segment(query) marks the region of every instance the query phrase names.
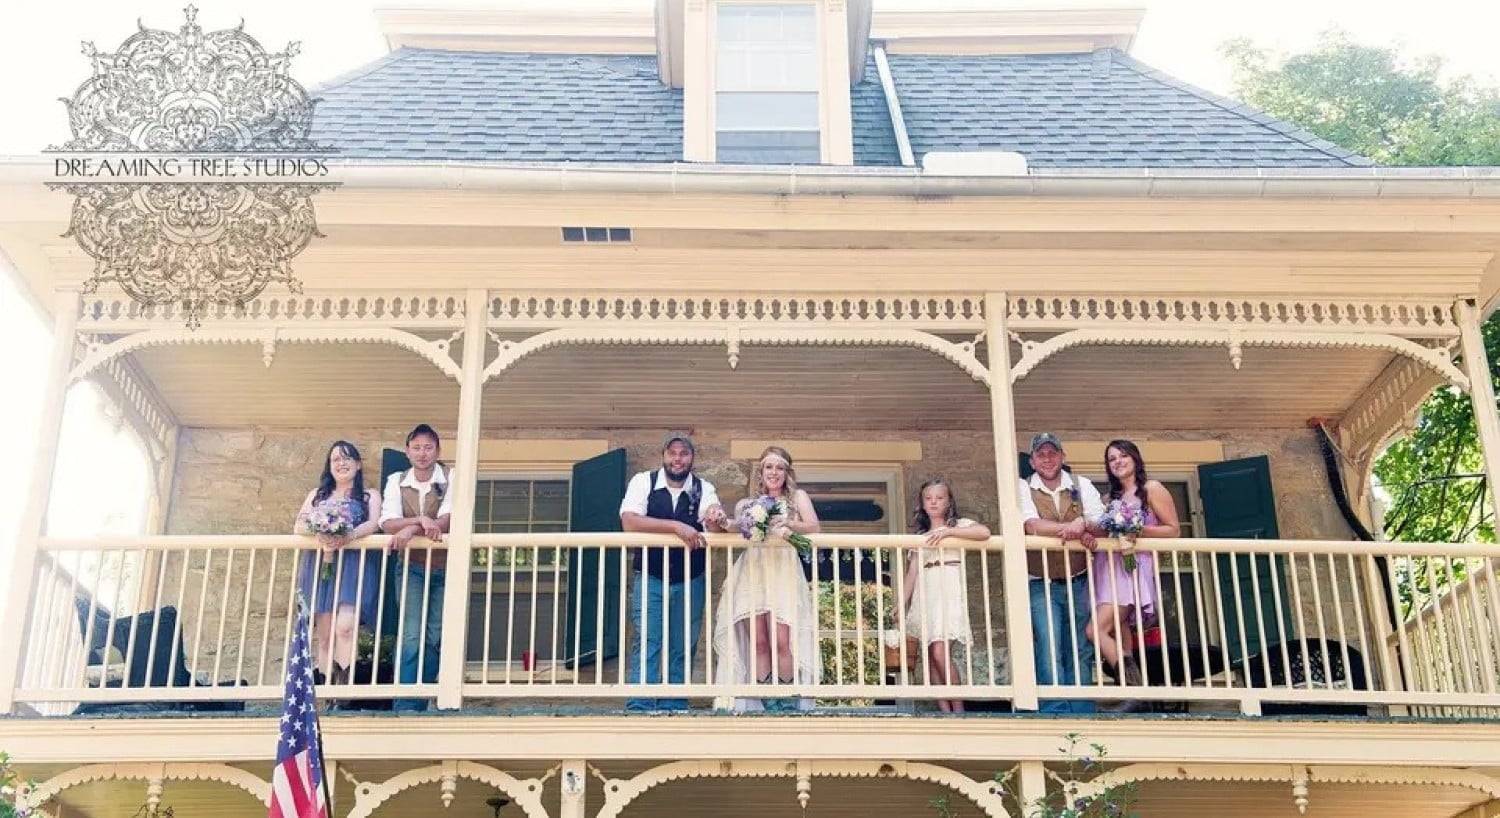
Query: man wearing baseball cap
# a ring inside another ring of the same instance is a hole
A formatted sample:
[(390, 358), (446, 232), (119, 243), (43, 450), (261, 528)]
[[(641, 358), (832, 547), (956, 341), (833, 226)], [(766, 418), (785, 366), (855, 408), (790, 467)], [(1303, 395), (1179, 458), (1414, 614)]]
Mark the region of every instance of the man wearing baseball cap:
[[(1039, 685), (1091, 685), (1093, 677), (1094, 647), (1084, 634), (1094, 607), (1089, 593), (1086, 552), (1054, 549), (1045, 553), (1028, 550), (1029, 591), (1036, 675)], [(1088, 480), (1063, 469), (1067, 459), (1060, 439), (1049, 431), (1033, 436), (1030, 448), (1031, 477), (1020, 485), (1020, 505), (1026, 534), (1080, 541), (1092, 549), (1093, 539), (1086, 529), (1086, 523), (1103, 515), (1103, 505), (1099, 493)], [(1039, 709), (1043, 712), (1090, 713), (1095, 711), (1094, 702), (1082, 700), (1042, 700)]]
[[(636, 473), (629, 483), (619, 511), (624, 531), (671, 535), (682, 541), (683, 546), (642, 547), (635, 553), (629, 611), (637, 632), (630, 642), (627, 661), (627, 682), (634, 684), (660, 684), (664, 676), (667, 684), (685, 684), (699, 636), (706, 593), (704, 528), (723, 531), (726, 517), (713, 485), (694, 474), (695, 444), (687, 432), (669, 432), (661, 447), (662, 465), (658, 470)], [(639, 698), (628, 701), (627, 710), (686, 710), (687, 700), (679, 698)]]

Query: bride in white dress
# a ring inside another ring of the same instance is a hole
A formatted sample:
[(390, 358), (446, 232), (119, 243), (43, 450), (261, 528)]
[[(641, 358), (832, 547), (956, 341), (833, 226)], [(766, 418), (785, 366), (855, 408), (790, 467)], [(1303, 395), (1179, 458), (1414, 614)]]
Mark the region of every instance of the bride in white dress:
[[(816, 685), (820, 668), (814, 590), (803, 571), (801, 558), (785, 538), (793, 533), (812, 534), (821, 530), (808, 493), (798, 488), (790, 454), (778, 446), (767, 447), (753, 471), (747, 498), (736, 505), (736, 521), (762, 495), (781, 499), (789, 513), (771, 519), (770, 537), (763, 543), (750, 542), (728, 571), (714, 619), (715, 681), (722, 685), (760, 684)], [(738, 711), (808, 709), (812, 700), (736, 698), (732, 708)]]

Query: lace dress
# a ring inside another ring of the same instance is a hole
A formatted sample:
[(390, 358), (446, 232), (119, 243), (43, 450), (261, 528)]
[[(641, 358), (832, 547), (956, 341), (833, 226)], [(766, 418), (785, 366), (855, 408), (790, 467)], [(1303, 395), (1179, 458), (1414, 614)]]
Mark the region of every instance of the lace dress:
[[(964, 572), (965, 553), (959, 549), (922, 547), (911, 552), (910, 558), (918, 560), (916, 585), (913, 589), (906, 622), (907, 633), (925, 644), (944, 641), (956, 641), (968, 645), (972, 639), (972, 635)], [(957, 521), (958, 528), (974, 525), (974, 521), (964, 518)]]
[[(817, 684), (821, 664), (818, 649), (816, 612), (812, 587), (803, 571), (802, 563), (795, 548), (778, 537), (762, 543), (748, 543), (728, 571), (714, 618), (715, 682), (721, 684), (753, 684), (758, 681), (753, 674), (755, 647), (751, 642), (753, 620), (757, 614), (770, 613), (774, 621), (789, 626), (795, 682), (799, 684)], [(732, 704), (734, 711), (762, 710), (761, 699), (736, 698)], [(736, 505), (736, 520), (751, 501), (747, 499)], [(789, 503), (791, 520), (798, 520), (796, 508)], [(811, 707), (810, 699), (798, 704), (804, 709)], [(776, 663), (774, 655), (771, 664), (773, 675)]]

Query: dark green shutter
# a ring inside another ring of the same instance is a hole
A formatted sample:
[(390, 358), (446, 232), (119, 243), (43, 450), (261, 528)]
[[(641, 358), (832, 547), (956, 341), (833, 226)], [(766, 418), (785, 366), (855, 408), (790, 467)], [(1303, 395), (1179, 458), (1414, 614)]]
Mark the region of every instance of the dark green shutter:
[[(1285, 557), (1265, 555), (1217, 555), (1221, 615), (1230, 658), (1233, 663), (1281, 642), (1283, 631), (1288, 639), (1295, 635)], [(1268, 457), (1258, 456), (1199, 466), (1198, 473), (1207, 536), (1211, 538), (1253, 539), (1280, 539)], [(1278, 628), (1276, 622), (1276, 587), (1280, 593), (1283, 628)], [(1246, 646), (1240, 646), (1239, 621), (1243, 615)], [(1239, 594), (1235, 593), (1234, 572), (1239, 574)]]
[(378, 492), (383, 492), (386, 483), (390, 475), (410, 468), (411, 463), (403, 451), (389, 448), (385, 448), (382, 452), (380, 484), (374, 487)]
[[(400, 585), (401, 560), (398, 554), (392, 554), (385, 562), (385, 572), (381, 580), (381, 598), (379, 610), (383, 611), (380, 625), (383, 654), (386, 650), (386, 643), (394, 646), (400, 619), (398, 612), (401, 604)], [(372, 487), (383, 497), (384, 488), (390, 476), (410, 468), (412, 464), (403, 451), (384, 447), (381, 454), (381, 470), (379, 483)], [(379, 552), (372, 552), (371, 558), (380, 559)]]
[[(568, 667), (575, 668), (617, 656), (620, 631), (620, 595), (622, 591), (620, 550), (591, 548), (570, 550), (567, 577), (567, 623), (564, 652)], [(570, 530), (577, 532), (621, 532), (619, 511), (626, 487), (626, 456), (623, 447), (575, 464), (572, 471)], [(603, 634), (597, 633), (599, 607), (603, 606)], [(600, 597), (601, 552), (606, 555), (603, 567), (603, 593)]]

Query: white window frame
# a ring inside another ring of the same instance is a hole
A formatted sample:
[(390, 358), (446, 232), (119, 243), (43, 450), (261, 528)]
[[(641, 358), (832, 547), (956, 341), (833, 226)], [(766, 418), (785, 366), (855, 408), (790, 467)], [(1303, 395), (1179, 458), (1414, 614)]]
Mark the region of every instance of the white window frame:
[[(571, 517), (572, 471), (522, 469), (486, 468), (477, 475), (476, 482), (495, 481), (563, 481), (568, 483), (569, 497), (569, 517)], [(557, 581), (553, 581), (554, 571), (552, 567), (537, 571), (536, 593), (566, 594), (569, 567), (565, 564), (556, 569)], [(531, 571), (522, 572), (518, 570), (515, 584), (510, 593), (531, 593), (533, 589), (530, 579)], [(465, 675), (467, 679), (479, 680), (484, 672), (484, 663), (482, 659), (465, 660)], [(503, 590), (510, 586), (510, 570), (494, 569), (493, 588)], [(488, 583), (490, 568), (470, 565), (471, 589), (475, 582)], [(489, 678), (504, 677), (506, 673), (506, 661), (493, 659), (489, 663)], [(576, 672), (569, 669), (555, 658), (548, 662), (557, 662), (557, 678), (561, 681), (573, 681)], [(526, 672), (520, 659), (513, 659), (509, 662), (511, 678), (524, 678)], [(541, 677), (544, 672), (540, 663), (531, 672)], [(544, 674), (550, 679), (552, 670), (549, 664)], [(480, 585), (481, 589), (492, 586)]]
[[(710, 131), (715, 147), (715, 154), (718, 159), (718, 142), (722, 132), (718, 122), (719, 94), (724, 93), (775, 93), (814, 94), (816, 99), (817, 121), (812, 129), (784, 129), (790, 133), (817, 133), (819, 137), (818, 163), (824, 163), (827, 151), (824, 131), (827, 121), (823, 88), (821, 58), (824, 46), (823, 4), (817, 0), (723, 0), (713, 4), (710, 20), (713, 43), (710, 56), (711, 79), (709, 87), (711, 127)], [(804, 7), (810, 10), (813, 28), (811, 45), (813, 66), (817, 73), (811, 83), (811, 88), (753, 91), (720, 88), (718, 65), (723, 46), (719, 36), (720, 13), (727, 7), (772, 6), (793, 6)], [(729, 132), (756, 132), (750, 129), (737, 129)]]

